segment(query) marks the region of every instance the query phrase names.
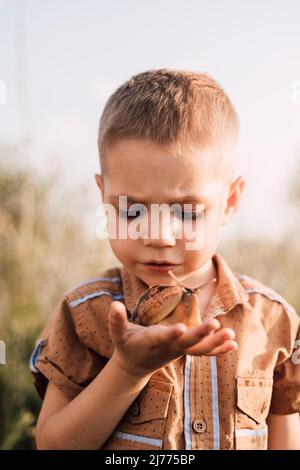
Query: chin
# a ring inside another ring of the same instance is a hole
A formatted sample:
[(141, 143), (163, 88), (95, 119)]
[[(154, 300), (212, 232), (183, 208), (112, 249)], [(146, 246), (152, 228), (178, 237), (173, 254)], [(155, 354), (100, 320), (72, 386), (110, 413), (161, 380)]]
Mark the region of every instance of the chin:
[(171, 286), (176, 285), (176, 281), (170, 277), (166, 272), (166, 274), (162, 273), (152, 273), (154, 274), (149, 274), (146, 276), (140, 276), (140, 277), (147, 285), (152, 286), (160, 284), (168, 285)]

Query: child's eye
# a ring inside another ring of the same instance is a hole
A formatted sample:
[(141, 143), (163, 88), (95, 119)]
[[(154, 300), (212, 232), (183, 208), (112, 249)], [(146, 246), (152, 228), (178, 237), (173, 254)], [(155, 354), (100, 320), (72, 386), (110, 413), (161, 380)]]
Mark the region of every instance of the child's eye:
[(183, 213), (183, 218), (187, 220), (195, 220), (199, 219), (204, 216), (204, 212), (202, 209), (202, 211), (184, 212)]
[(134, 210), (119, 210), (120, 218), (130, 220), (130, 219), (134, 219), (140, 216), (145, 212), (143, 209), (139, 208), (137, 210), (137, 208)]
[[(202, 218), (204, 215), (205, 210), (195, 211), (189, 211), (175, 210), (175, 215), (182, 220), (196, 220)], [(143, 209), (136, 209), (133, 214), (128, 212), (130, 211), (123, 210), (119, 210), (120, 217), (123, 219), (127, 219), (128, 220), (137, 218), (145, 212)]]
[(175, 211), (177, 216), (182, 220), (196, 220), (202, 218), (204, 215), (204, 210), (199, 210), (201, 211), (191, 211), (193, 212), (187, 211)]
[(127, 211), (119, 211), (120, 217), (123, 219), (133, 219), (139, 216), (140, 215), (139, 211), (136, 212), (139, 212), (135, 215), (129, 215), (129, 212)]

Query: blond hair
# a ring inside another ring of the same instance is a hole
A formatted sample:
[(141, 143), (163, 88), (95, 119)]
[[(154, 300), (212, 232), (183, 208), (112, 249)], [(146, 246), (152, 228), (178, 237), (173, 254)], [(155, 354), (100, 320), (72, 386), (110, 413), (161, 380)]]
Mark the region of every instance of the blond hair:
[[(208, 151), (206, 159), (210, 159), (210, 167), (214, 161), (214, 167), (228, 166), (228, 151), (237, 140), (238, 130), (238, 118), (235, 110), (231, 102), (223, 90), (214, 79), (204, 73), (186, 71), (171, 69), (155, 69), (136, 74), (118, 88), (108, 99), (100, 119), (98, 142), (101, 170), (104, 175), (106, 164), (106, 159), (111, 147), (122, 139), (131, 138), (143, 139), (180, 153), (189, 148), (196, 148)], [(216, 159), (209, 156), (212, 152), (222, 158)]]

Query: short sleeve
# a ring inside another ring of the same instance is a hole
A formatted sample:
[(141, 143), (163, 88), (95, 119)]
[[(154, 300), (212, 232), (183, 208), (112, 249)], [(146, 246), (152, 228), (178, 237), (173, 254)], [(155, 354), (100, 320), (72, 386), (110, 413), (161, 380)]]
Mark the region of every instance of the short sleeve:
[(40, 396), (43, 400), (49, 380), (53, 383), (71, 399), (72, 399), (86, 387), (97, 375), (105, 365), (108, 359), (100, 355), (90, 348), (83, 344), (80, 338), (80, 333), (77, 326), (74, 321), (66, 297), (63, 297), (57, 304), (51, 317), (40, 334), (30, 358), (30, 369), (32, 373), (34, 384)]
[(291, 346), (289, 357), (284, 360), (274, 371), (274, 378), (272, 398), (270, 409), (270, 413), (279, 414), (290, 414), (300, 412), (300, 329), (299, 325), (300, 321), (299, 316), (294, 322), (294, 324), (298, 323), (298, 330), (292, 336), (292, 348)]

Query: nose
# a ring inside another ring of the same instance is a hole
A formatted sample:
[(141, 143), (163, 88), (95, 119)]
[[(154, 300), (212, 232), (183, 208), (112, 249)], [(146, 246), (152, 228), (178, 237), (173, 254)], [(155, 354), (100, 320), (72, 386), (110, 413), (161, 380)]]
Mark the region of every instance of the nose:
[(160, 237), (158, 238), (147, 238), (143, 240), (143, 244), (146, 246), (152, 246), (157, 248), (166, 247), (173, 247), (176, 245), (176, 241), (174, 238), (170, 237)]
[(158, 216), (151, 217), (151, 213), (149, 213), (148, 220), (148, 234), (143, 234), (143, 242), (145, 246), (162, 247), (174, 247), (176, 244), (177, 223), (175, 219), (172, 215), (164, 214), (163, 213)]

